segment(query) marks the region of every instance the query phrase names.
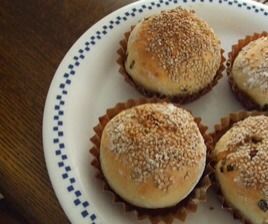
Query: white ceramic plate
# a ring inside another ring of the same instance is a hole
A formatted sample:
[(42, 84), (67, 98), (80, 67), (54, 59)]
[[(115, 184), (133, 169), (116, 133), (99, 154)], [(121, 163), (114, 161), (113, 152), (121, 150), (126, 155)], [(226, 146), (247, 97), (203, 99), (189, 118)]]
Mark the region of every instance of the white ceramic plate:
[[(261, 4), (250, 1), (212, 0), (165, 0), (163, 1), (140, 1), (117, 10), (100, 21), (83, 34), (67, 53), (57, 70), (49, 90), (45, 107), (43, 125), (43, 138), (46, 161), (49, 174), (56, 194), (65, 212), (72, 223), (84, 224), (115, 224), (138, 223), (150, 223), (146, 221), (137, 221), (133, 213), (124, 213), (121, 207), (111, 202), (111, 195), (102, 191), (102, 183), (95, 178), (95, 170), (90, 164), (92, 158), (89, 153), (91, 145), (89, 139), (93, 133), (92, 129), (98, 122), (98, 117), (104, 114), (107, 108), (114, 106), (117, 102), (124, 101), (128, 99), (141, 97), (136, 91), (126, 83), (118, 72), (118, 67), (116, 63), (118, 44), (127, 30), (140, 19), (168, 8), (173, 8), (180, 5), (186, 8), (194, 9), (200, 17), (204, 18), (213, 28), (222, 41), (222, 45), (226, 52), (230, 51), (232, 44), (246, 35), (263, 31), (268, 28), (268, 8)], [(211, 129), (219, 120), (223, 116), (242, 108), (232, 95), (227, 84), (226, 78), (223, 78), (213, 90), (193, 103), (186, 105), (195, 115), (201, 116), (203, 120)], [(200, 224), (215, 223), (219, 224), (236, 223), (230, 214), (220, 209), (219, 203), (211, 191), (208, 202), (200, 205), (197, 212), (188, 216), (185, 223), (192, 224)]]

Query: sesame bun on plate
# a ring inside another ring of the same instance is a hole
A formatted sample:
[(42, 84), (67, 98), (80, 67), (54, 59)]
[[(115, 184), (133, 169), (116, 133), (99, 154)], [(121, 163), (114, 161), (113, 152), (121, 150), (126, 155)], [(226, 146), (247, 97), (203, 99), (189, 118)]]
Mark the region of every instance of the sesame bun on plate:
[[(201, 125), (200, 120), (196, 119), (187, 111), (170, 103), (142, 100), (140, 101), (128, 101), (127, 103), (118, 105), (112, 110), (108, 110), (112, 116), (103, 118), (106, 121), (97, 128), (97, 137), (92, 139), (96, 147), (91, 150), (99, 163), (99, 167), (105, 181), (113, 192), (120, 197), (122, 201), (144, 216), (149, 216), (153, 214), (152, 210), (157, 209), (159, 214), (156, 216), (161, 216), (162, 213), (168, 216), (176, 214), (183, 219), (185, 219), (187, 207), (194, 211), (199, 200), (204, 200), (206, 191), (210, 183), (205, 171), (207, 148), (211, 142), (211, 138), (205, 134), (206, 127)], [(130, 107), (129, 102), (133, 102)], [(182, 213), (181, 217), (177, 214)]]
[(167, 97), (174, 101), (181, 102), (181, 103), (190, 101), (209, 91), (221, 76), (221, 72), (224, 68), (222, 64), (224, 60), (221, 50), (220, 43), (214, 32), (205, 21), (196, 16), (194, 12), (179, 7), (171, 10), (163, 11), (159, 14), (148, 17), (139, 22), (126, 37), (126, 40), (121, 42), (121, 48), (118, 52), (120, 56), (118, 61), (121, 66), (121, 71), (136, 88), (147, 96)]
[(214, 163), (216, 182), (219, 188), (222, 202), (227, 209), (233, 212), (234, 216), (239, 218), (245, 223), (260, 224), (264, 224), (268, 223), (268, 118), (267, 113), (263, 114), (255, 112), (244, 112), (240, 113), (232, 114), (228, 117), (223, 119), (221, 125), (216, 126), (216, 130), (214, 134), (215, 143), (215, 147), (212, 152), (212, 156)]
[(233, 92), (240, 102), (248, 109), (268, 110), (268, 32), (264, 32), (260, 34), (256, 34), (249, 36), (245, 37), (245, 39), (239, 40), (237, 44), (232, 47), (232, 51), (229, 53), (228, 66), (227, 72), (229, 77), (229, 82), (233, 91)]

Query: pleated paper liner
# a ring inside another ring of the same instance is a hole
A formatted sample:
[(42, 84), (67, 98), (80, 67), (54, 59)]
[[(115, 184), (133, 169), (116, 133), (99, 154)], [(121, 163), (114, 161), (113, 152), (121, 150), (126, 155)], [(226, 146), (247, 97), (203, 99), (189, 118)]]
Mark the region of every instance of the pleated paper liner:
[(223, 76), (222, 74), (225, 69), (224, 63), (225, 59), (223, 55), (224, 51), (225, 50), (221, 49), (221, 64), (213, 80), (204, 88), (197, 92), (190, 95), (177, 95), (171, 96), (160, 94), (160, 93), (145, 89), (144, 87), (135, 82), (132, 78), (127, 72), (124, 65), (127, 57), (127, 44), (129, 36), (134, 27), (135, 26), (131, 27), (131, 31), (127, 32), (124, 34), (124, 38), (120, 42), (120, 47), (117, 52), (118, 53), (118, 57), (117, 62), (119, 66), (119, 70), (120, 74), (124, 77), (125, 81), (146, 97), (153, 98), (151, 97), (162, 99), (167, 99), (170, 101), (182, 104), (188, 103), (193, 101), (205, 94), (209, 92), (217, 83), (219, 79)]
[[(92, 164), (97, 170), (97, 177), (103, 181), (104, 191), (110, 191), (113, 195), (113, 203), (119, 204), (123, 205), (124, 212), (134, 212), (138, 220), (149, 219), (152, 224), (157, 224), (161, 222), (167, 224), (171, 224), (175, 218), (184, 221), (186, 217), (189, 212), (195, 212), (199, 203), (205, 201), (206, 201), (206, 193), (211, 184), (209, 176), (212, 170), (211, 166), (207, 166), (202, 177), (194, 189), (184, 200), (180, 202), (176, 205), (172, 207), (159, 209), (147, 209), (134, 206), (127, 202), (114, 192), (109, 186), (102, 172), (99, 159), (100, 149), (100, 144), (102, 133), (106, 124), (116, 115), (122, 111), (129, 108), (139, 105), (147, 103), (161, 103), (165, 101), (153, 98), (151, 99), (147, 99), (129, 100), (123, 103), (118, 103), (114, 108), (108, 109), (105, 115), (99, 118), (99, 124), (94, 128), (95, 134), (91, 139), (91, 140), (94, 145), (90, 151), (94, 158)], [(195, 118), (195, 122), (196, 122), (203, 137), (208, 151), (212, 149), (212, 140), (211, 136), (207, 134), (207, 127), (202, 124), (200, 118)]]
[[(236, 123), (250, 116), (252, 116), (263, 115), (268, 116), (268, 112), (254, 111), (242, 111), (240, 112), (232, 113), (228, 116), (222, 118), (219, 124), (215, 125), (214, 132), (212, 133), (211, 134), (213, 138), (213, 148), (214, 148), (216, 144), (223, 135)], [(222, 192), (219, 184), (216, 178), (215, 173), (215, 167), (216, 163), (214, 159), (213, 161), (213, 157), (210, 153), (209, 157), (211, 161), (208, 163), (210, 163), (213, 170), (210, 177), (211, 177), (212, 185), (213, 187), (216, 191), (217, 196), (222, 206), (222, 208), (226, 210), (233, 215), (233, 218), (241, 221), (241, 223), (248, 224), (253, 224), (245, 217), (240, 213), (240, 211), (233, 207), (225, 198)]]
[(268, 110), (268, 104), (263, 107), (262, 107), (258, 104), (245, 92), (238, 87), (231, 76), (232, 67), (235, 59), (239, 53), (242, 49), (244, 47), (252, 41), (256, 40), (262, 37), (268, 36), (268, 32), (263, 31), (265, 32), (259, 33), (254, 33), (253, 35), (249, 35), (244, 38), (245, 39), (240, 39), (236, 44), (232, 46), (232, 50), (228, 53), (227, 68), (227, 73), (229, 81), (230, 86), (232, 91), (238, 100), (246, 109), (251, 110)]

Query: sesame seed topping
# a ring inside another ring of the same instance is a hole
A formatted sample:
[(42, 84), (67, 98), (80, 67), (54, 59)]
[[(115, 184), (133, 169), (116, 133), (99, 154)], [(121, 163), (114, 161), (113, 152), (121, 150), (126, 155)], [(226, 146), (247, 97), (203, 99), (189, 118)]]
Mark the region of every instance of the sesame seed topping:
[[(190, 11), (178, 7), (178, 8), (166, 11), (162, 11), (159, 15), (152, 16), (143, 21), (144, 25), (143, 28), (143, 32), (150, 35), (145, 35), (147, 45), (146, 50), (153, 55), (155, 59), (159, 62), (162, 68), (167, 71), (170, 76), (169, 78), (174, 81), (179, 82), (180, 79), (197, 79), (196, 82), (206, 83), (210, 82), (207, 79), (212, 77), (205, 77), (212, 72), (218, 69), (220, 62), (220, 50), (219, 41), (212, 30), (206, 22), (198, 18), (192, 10)], [(195, 74), (200, 74), (200, 77), (189, 77), (189, 75), (186, 71), (190, 71)], [(205, 59), (205, 57), (210, 57), (210, 60)]]
[(235, 171), (239, 173), (234, 177), (234, 181), (239, 184), (241, 184), (245, 187), (260, 191), (263, 195), (266, 200), (268, 199), (268, 131), (268, 117), (261, 115), (259, 116), (251, 116), (242, 121), (237, 122), (228, 132), (229, 135), (225, 147), (227, 152), (222, 160), (227, 168), (227, 171)]
[(173, 104), (161, 103), (155, 104), (145, 104), (131, 108), (120, 113), (111, 120), (107, 125), (107, 133), (109, 137), (110, 149), (116, 157), (125, 163), (130, 167), (131, 174), (131, 178), (138, 183), (146, 182), (149, 178), (153, 180), (154, 185), (165, 193), (175, 180), (170, 172), (178, 171), (186, 167), (193, 167), (199, 164), (200, 160), (204, 161), (206, 153), (206, 148), (201, 134), (191, 114), (185, 110), (174, 106)]
[(250, 89), (259, 88), (263, 93), (268, 93), (268, 37), (263, 37), (251, 42), (242, 49), (235, 60), (234, 66), (236, 70), (240, 69), (245, 77), (245, 82), (242, 84), (246, 87)]

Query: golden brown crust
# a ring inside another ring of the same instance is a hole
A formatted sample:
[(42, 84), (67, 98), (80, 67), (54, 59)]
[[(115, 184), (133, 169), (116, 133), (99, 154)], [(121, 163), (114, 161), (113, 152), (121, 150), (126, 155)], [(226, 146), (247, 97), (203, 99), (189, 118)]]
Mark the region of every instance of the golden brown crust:
[(221, 49), (221, 64), (212, 82), (202, 89), (199, 92), (187, 95), (183, 95), (179, 94), (173, 96), (169, 96), (153, 91), (146, 89), (142, 86), (135, 82), (127, 72), (124, 65), (127, 55), (126, 53), (127, 43), (130, 32), (126, 32), (124, 36), (126, 37), (124, 39), (120, 41), (120, 48), (117, 52), (119, 56), (117, 60), (118, 65), (120, 66), (119, 71), (120, 73), (124, 78), (127, 83), (133, 87), (143, 95), (150, 98), (156, 98), (169, 100), (169, 101), (178, 103), (183, 104), (191, 102), (195, 100), (209, 92), (218, 82), (221, 77), (222, 79), (222, 72), (224, 71), (225, 67), (224, 65), (225, 59), (223, 55), (224, 51), (225, 50)]
[(246, 109), (251, 110), (261, 110), (265, 111), (268, 110), (268, 105), (261, 106), (254, 101), (246, 92), (240, 89), (239, 88), (234, 81), (232, 77), (229, 77), (229, 81), (230, 87), (232, 91), (237, 99)]
[(268, 105), (260, 105), (260, 104), (256, 102), (257, 101), (245, 91), (238, 87), (232, 76), (232, 72), (233, 64), (237, 56), (242, 49), (244, 47), (249, 44), (249, 43), (258, 39), (262, 37), (267, 37), (268, 33), (267, 32), (264, 32), (260, 33), (254, 33), (253, 35), (247, 36), (243, 39), (239, 40), (236, 44), (232, 46), (232, 51), (228, 53), (227, 70), (227, 74), (229, 78), (229, 83), (232, 91), (236, 97), (241, 103), (244, 107), (250, 110), (268, 110)]
[(206, 148), (204, 141), (194, 120), (190, 113), (169, 103), (150, 103), (134, 107), (124, 111), (115, 116), (106, 126), (102, 134), (100, 150), (100, 159), (103, 173), (112, 188), (127, 201), (139, 207), (154, 208), (168, 207), (176, 204), (188, 195), (199, 180), (203, 172), (205, 166)]
[[(212, 155), (217, 182), (215, 180), (214, 185), (218, 186), (218, 193), (225, 208), (233, 213), (234, 217), (239, 218), (244, 223), (264, 224), (268, 219), (268, 214), (261, 209), (261, 203), (265, 203), (261, 200), (267, 200), (268, 198), (265, 199), (267, 192), (267, 183), (264, 179), (268, 172), (264, 171), (267, 169), (267, 162), (266, 162), (268, 151), (266, 142), (268, 137), (264, 133), (268, 131), (268, 114), (259, 112), (241, 112), (237, 113), (234, 113), (222, 119), (221, 124), (215, 126), (215, 131), (213, 134), (215, 148)], [(263, 162), (266, 165), (261, 165)], [(256, 169), (259, 171), (252, 171)]]
[[(126, 39), (129, 43), (121, 42), (121, 48), (118, 52), (120, 56), (118, 61), (121, 66), (120, 72), (124, 74), (128, 81), (138, 89), (143, 94), (147, 96), (167, 97), (173, 101), (182, 103), (191, 101), (208, 92), (217, 82), (221, 75), (224, 60), (223, 56), (213, 32), (206, 23), (199, 19), (191, 12), (180, 9), (177, 9), (165, 12), (160, 15), (151, 17), (135, 26), (129, 39), (129, 34), (126, 34)], [(165, 20), (177, 21), (181, 16), (182, 23), (178, 25), (167, 26)], [(170, 34), (166, 36), (162, 34), (164, 30), (172, 28), (175, 29), (171, 32), (165, 32)], [(166, 52), (172, 48), (172, 53)], [(192, 45), (196, 47), (191, 48)]]
[[(152, 223), (155, 224), (161, 220), (165, 223), (171, 223), (174, 218), (184, 220), (186, 216), (189, 211), (195, 211), (199, 202), (204, 200), (206, 191), (210, 184), (208, 176), (208, 170), (207, 168), (202, 178), (199, 182), (196, 187), (188, 197), (181, 202), (175, 206), (169, 208), (159, 209), (146, 209), (134, 206), (128, 203), (121, 198), (112, 190), (111, 190), (107, 184), (105, 185), (105, 189), (112, 191), (115, 197), (115, 201), (122, 203), (127, 211), (135, 211), (139, 219), (149, 218)], [(143, 99), (141, 100), (130, 100), (127, 102), (118, 104), (115, 108), (107, 110), (107, 114), (100, 119), (100, 123), (95, 129), (96, 135), (91, 139), (95, 146), (91, 150), (92, 155), (96, 158), (92, 163), (93, 167), (94, 166), (101, 172), (100, 168), (99, 157), (100, 136), (101, 136), (104, 128), (108, 121), (121, 111), (134, 106), (150, 102), (158, 102), (160, 101), (155, 99), (147, 100)], [(195, 121), (198, 125), (199, 129), (203, 136), (206, 144), (209, 149), (210, 147), (211, 139), (206, 133), (207, 128), (200, 123), (200, 119), (195, 119)], [(103, 181), (104, 179), (100, 172), (99, 176)]]

